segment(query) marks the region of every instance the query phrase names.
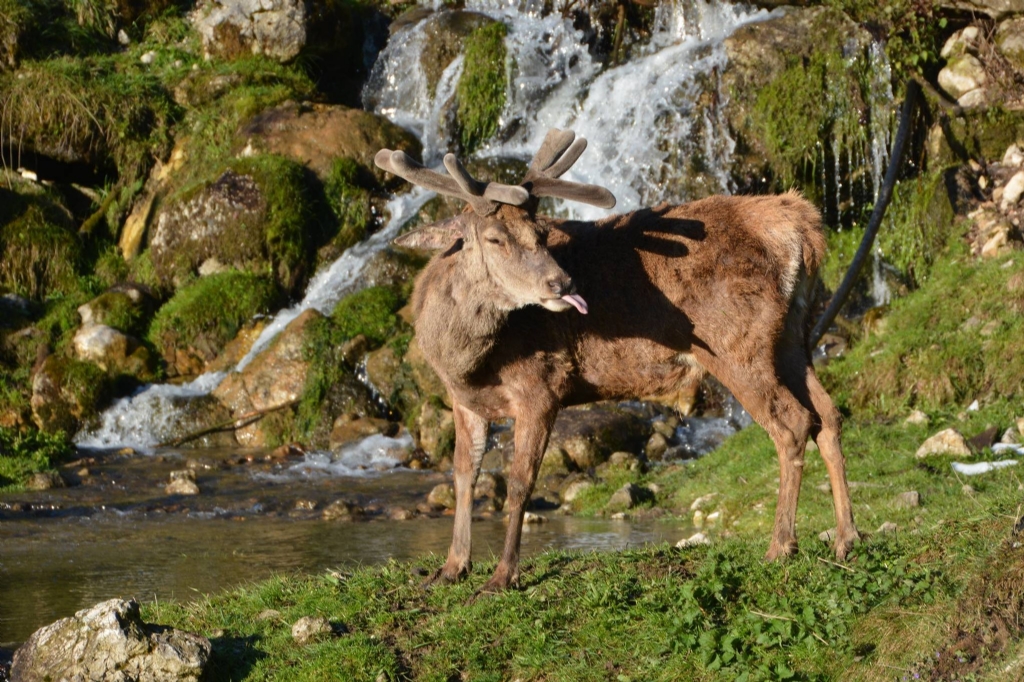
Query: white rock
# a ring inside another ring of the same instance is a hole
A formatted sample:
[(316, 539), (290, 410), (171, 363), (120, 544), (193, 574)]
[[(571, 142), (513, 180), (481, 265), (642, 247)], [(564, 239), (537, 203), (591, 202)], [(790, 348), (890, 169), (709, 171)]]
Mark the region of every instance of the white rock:
[(688, 538), (680, 540), (676, 545), (677, 548), (684, 548), (705, 545), (710, 545), (711, 543), (710, 539), (702, 532), (698, 532)]
[(140, 62), (145, 65), (151, 64), (155, 61), (156, 55), (155, 51), (149, 51), (140, 56)]
[(319, 639), (326, 638), (332, 633), (333, 629), (329, 620), (321, 616), (306, 616), (299, 619), (292, 627), (292, 636), (296, 643), (300, 645), (305, 645)]
[(118, 31), (117, 37), (118, 41), (122, 46), (126, 46), (130, 44), (130, 38), (123, 28)]
[(983, 87), (987, 82), (987, 76), (983, 66), (979, 60), (972, 55), (965, 54), (960, 56), (952, 58), (947, 65), (939, 72), (938, 79), (939, 85), (954, 98), (958, 99), (973, 90)]
[[(983, 87), (979, 87), (962, 94), (957, 100), (958, 105), (964, 109), (970, 109), (984, 106), (988, 101), (988, 90)], [(984, 184), (981, 188), (984, 189)]]
[(979, 34), (979, 29), (975, 26), (969, 26), (961, 30), (955, 32), (944, 44), (940, 52), (940, 56), (945, 59), (963, 52), (967, 46), (975, 42)]
[(1004, 211), (1016, 205), (1024, 192), (1024, 169), (1013, 175), (1004, 187), (1000, 207)]
[(1021, 166), (1024, 162), (1024, 154), (1018, 146), (1017, 144), (1011, 144), (1007, 149), (1003, 156), (1002, 163), (1005, 166)]
[(720, 494), (716, 492), (712, 492), (701, 496), (695, 499), (691, 504), (689, 509), (692, 511), (702, 510), (705, 505), (714, 498)]
[(976, 399), (966, 408), (968, 412), (978, 411), (980, 408), (980, 402)]
[(129, 338), (118, 330), (105, 325), (92, 324), (81, 327), (76, 333), (73, 339), (73, 345), (77, 357), (82, 360), (94, 363), (105, 369), (128, 356)]
[(927, 414), (920, 410), (915, 410), (904, 420), (904, 424), (913, 425), (929, 425), (930, 419)]
[(963, 435), (951, 428), (939, 432), (927, 439), (919, 448), (916, 453), (916, 458), (922, 458), (932, 455), (944, 455), (971, 456), (971, 451)]
[(1001, 460), (1003, 461), (989, 462), (968, 463), (952, 462), (951, 467), (958, 473), (967, 476), (977, 475), (987, 473), (998, 469), (1018, 465), (1018, 460)]

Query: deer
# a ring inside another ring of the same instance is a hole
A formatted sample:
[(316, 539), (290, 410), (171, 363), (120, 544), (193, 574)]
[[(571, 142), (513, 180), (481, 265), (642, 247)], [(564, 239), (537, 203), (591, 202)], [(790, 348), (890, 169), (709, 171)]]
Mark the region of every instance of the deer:
[(514, 419), (514, 452), (508, 473), (506, 538), (495, 572), (477, 593), (493, 593), (519, 586), (519, 551), (524, 516), (555, 419), (561, 407), (592, 402), (677, 394), (711, 374), (719, 380), (770, 436), (778, 453), (780, 480), (774, 526), (766, 556), (770, 562), (793, 554), (797, 548), (795, 520), (807, 439), (814, 438), (828, 470), (836, 519), (835, 556), (842, 562), (859, 536), (854, 522), (841, 444), (841, 416), (815, 373), (808, 345), (808, 320), (816, 274), (826, 247), (819, 211), (796, 191), (770, 196), (714, 196), (679, 205), (662, 204), (591, 222), (546, 217), (537, 213), (540, 197), (555, 197), (611, 210), (616, 200), (606, 188), (561, 179), (584, 152), (587, 142), (570, 131), (550, 129), (519, 186), (475, 180), (453, 153), (442, 158), (447, 174), (423, 166), (401, 151), (379, 150), (375, 165), (420, 187), (466, 201), (466, 208), (454, 217), (409, 231), (393, 241), (400, 247), (437, 252), (415, 280), (411, 303), (417, 342), (450, 395), (456, 434), (453, 462), (456, 503), (452, 540), (445, 564), (425, 580), (425, 586), (457, 582), (471, 573), (471, 524), (473, 495), (491, 420)]

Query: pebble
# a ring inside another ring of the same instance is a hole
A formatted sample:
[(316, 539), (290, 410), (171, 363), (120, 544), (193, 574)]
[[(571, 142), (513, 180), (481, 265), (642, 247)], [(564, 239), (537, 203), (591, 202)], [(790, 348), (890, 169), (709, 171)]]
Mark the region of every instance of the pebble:
[(888, 534), (897, 532), (898, 526), (894, 522), (887, 521), (882, 524), (876, 531), (877, 534)]
[(838, 530), (834, 527), (822, 532), (818, 535), (818, 539), (825, 543), (831, 544), (836, 536)]
[(954, 429), (950, 428), (939, 432), (924, 441), (916, 453), (916, 458), (922, 458), (932, 455), (945, 455), (970, 456), (971, 452), (964, 436)]
[(930, 419), (927, 414), (920, 410), (915, 410), (904, 420), (904, 424), (911, 425), (926, 425), (930, 423)]
[(140, 56), (140, 63), (147, 65), (151, 64), (155, 61), (156, 55), (156, 51), (149, 51)]
[(717, 492), (713, 492), (701, 496), (695, 499), (690, 506), (690, 510), (693, 511), (702, 510), (703, 507), (714, 498), (720, 494)]
[(693, 512), (692, 523), (695, 528), (699, 529), (703, 528), (705, 521), (705, 516), (704, 512), (699, 509)]
[(899, 508), (912, 508), (920, 506), (920, 498), (919, 493), (915, 490), (899, 493), (894, 502), (894, 507)]

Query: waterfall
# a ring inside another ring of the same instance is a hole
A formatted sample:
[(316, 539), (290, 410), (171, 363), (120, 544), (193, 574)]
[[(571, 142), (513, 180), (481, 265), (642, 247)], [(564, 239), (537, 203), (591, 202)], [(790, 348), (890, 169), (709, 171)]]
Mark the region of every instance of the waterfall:
[[(118, 400), (101, 415), (99, 424), (95, 428), (82, 430), (74, 439), (80, 447), (106, 448), (128, 446), (145, 451), (180, 434), (180, 422), (189, 403), (212, 392), (227, 374), (222, 372), (210, 372), (184, 385), (154, 384), (143, 387), (133, 395)], [(385, 227), (362, 242), (346, 250), (336, 261), (313, 277), (301, 302), (295, 306), (278, 312), (274, 319), (266, 326), (250, 350), (234, 369), (241, 369), (289, 323), (305, 310), (313, 308), (327, 315), (341, 298), (361, 288), (360, 276), (365, 265), (395, 237), (401, 229), (434, 194), (417, 188), (408, 194), (394, 198), (387, 205), (389, 219)]]

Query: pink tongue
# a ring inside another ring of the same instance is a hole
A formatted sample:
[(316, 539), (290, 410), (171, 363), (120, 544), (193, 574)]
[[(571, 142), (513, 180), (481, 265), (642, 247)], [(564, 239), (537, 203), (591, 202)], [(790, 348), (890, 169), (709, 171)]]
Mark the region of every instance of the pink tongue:
[(568, 302), (572, 305), (582, 314), (587, 314), (588, 310), (588, 306), (582, 297), (576, 294), (562, 296), (561, 299)]

